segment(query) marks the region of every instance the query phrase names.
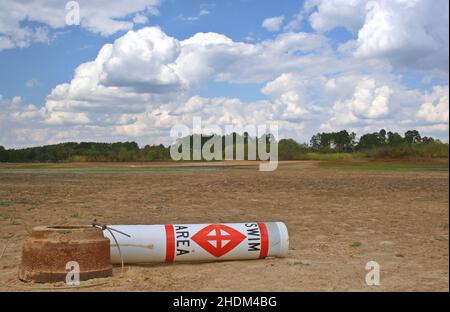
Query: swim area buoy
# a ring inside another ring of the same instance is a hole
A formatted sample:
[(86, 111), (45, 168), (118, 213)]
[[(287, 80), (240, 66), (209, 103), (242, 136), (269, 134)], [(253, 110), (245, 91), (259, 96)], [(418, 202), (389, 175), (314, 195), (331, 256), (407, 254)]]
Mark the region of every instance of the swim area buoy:
[(172, 262), (179, 261), (206, 261), (252, 259), (271, 257), (283, 257), (287, 255), (289, 244), (289, 237), (286, 225), (282, 222), (252, 222), (250, 223), (188, 224), (142, 225), (109, 225), (110, 228), (128, 234), (126, 235), (116, 234), (112, 237), (111, 231), (104, 231), (104, 235), (110, 239), (111, 259), (112, 264), (128, 263)]

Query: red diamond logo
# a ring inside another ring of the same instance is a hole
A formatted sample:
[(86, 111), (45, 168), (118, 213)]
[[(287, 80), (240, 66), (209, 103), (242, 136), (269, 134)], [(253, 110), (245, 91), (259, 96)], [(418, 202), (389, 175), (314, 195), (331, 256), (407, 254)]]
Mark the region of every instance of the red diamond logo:
[(199, 245), (204, 249), (216, 257), (220, 257), (224, 255), (233, 249), (243, 241), (247, 237), (235, 229), (228, 226), (220, 224), (211, 224), (202, 229), (192, 236), (192, 240)]

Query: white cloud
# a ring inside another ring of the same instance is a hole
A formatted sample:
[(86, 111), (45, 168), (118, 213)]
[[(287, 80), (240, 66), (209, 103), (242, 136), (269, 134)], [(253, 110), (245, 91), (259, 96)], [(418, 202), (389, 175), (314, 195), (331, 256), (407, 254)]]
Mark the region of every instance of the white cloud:
[(313, 113), (320, 112), (320, 108), (314, 105), (313, 94), (323, 87), (324, 79), (323, 77), (307, 77), (300, 74), (288, 73), (284, 73), (275, 79), (269, 82), (260, 91), (270, 99), (277, 111), (278, 116), (281, 120), (300, 121), (310, 118)]
[[(256, 82), (267, 81), (277, 74), (308, 61), (300, 60), (296, 54), (299, 50), (307, 56), (326, 43), (321, 36), (298, 33), (288, 33), (280, 35), (274, 39), (255, 44), (236, 42), (225, 36), (213, 33), (200, 33), (181, 42), (168, 36), (158, 28), (147, 27), (137, 31), (130, 31), (112, 43), (103, 45), (95, 60), (78, 65), (71, 81), (56, 86), (48, 96), (43, 108), (38, 109), (39, 117), (32, 125), (41, 135), (41, 144), (63, 140), (78, 140), (82, 139), (99, 140), (117, 140), (130, 137), (146, 144), (151, 137), (168, 144), (168, 131), (173, 124), (182, 121), (186, 122), (196, 115), (202, 116), (207, 124), (231, 122), (243, 125), (250, 123), (264, 123), (271, 120), (280, 122), (286, 131), (300, 131), (304, 126), (301, 120), (303, 107), (297, 106), (295, 94), (301, 94), (291, 89), (292, 95), (280, 95), (279, 101), (275, 91), (267, 93), (271, 100), (245, 103), (238, 99), (216, 98), (209, 99), (188, 95), (211, 80), (221, 80), (235, 83), (245, 81)], [(22, 135), (29, 132), (25, 118), (23, 123), (16, 123), (17, 127), (23, 130)], [(7, 117), (10, 113), (2, 112), (2, 116)], [(12, 146), (24, 144), (19, 141)], [(307, 98), (302, 105), (307, 105)], [(36, 142), (37, 138), (28, 143)]]
[(421, 69), (435, 69), (448, 73), (449, 35), (449, 4), (448, 0), (438, 1), (417, 0), (413, 1), (396, 0), (398, 1), (382, 1), (368, 5), (365, 24), (360, 30), (358, 36), (358, 44), (356, 55), (364, 57), (376, 57), (385, 58), (397, 65)]
[(180, 44), (176, 39), (169, 37), (158, 28), (153, 27), (149, 27), (136, 31), (131, 31), (126, 34), (115, 41), (113, 45), (108, 45), (104, 47), (102, 55), (105, 59), (100, 59), (102, 71), (99, 77), (100, 83), (105, 86), (127, 87), (137, 89), (147, 89), (153, 92), (164, 92), (178, 88), (181, 83), (180, 78), (176, 72), (174, 66), (174, 62), (178, 57), (180, 53)]
[(431, 93), (424, 95), (424, 102), (421, 106), (417, 114), (417, 118), (432, 124), (449, 124), (449, 85), (445, 86), (435, 86)]
[(0, 51), (7, 49), (10, 49), (15, 47), (15, 45), (13, 41), (10, 38), (6, 36), (1, 36), (0, 34)]
[(272, 17), (264, 19), (262, 23), (262, 27), (269, 31), (274, 32), (279, 31), (282, 25), (284, 18), (284, 16), (275, 16), (277, 17)]
[(32, 43), (50, 43), (49, 32), (48, 27), (39, 26), (34, 28), (26, 27), (22, 28), (14, 29), (11, 33), (3, 32), (1, 28), (1, 20), (0, 23), (0, 51), (7, 49), (10, 49), (15, 47), (24, 48), (28, 47)]
[(298, 12), (300, 13), (295, 14), (289, 22), (284, 26), (283, 30), (286, 31), (298, 31), (300, 27), (300, 26), (305, 19), (305, 17), (306, 13), (303, 11)]
[[(245, 83), (264, 82), (296, 66), (300, 67), (306, 62), (308, 55), (312, 55), (317, 48), (327, 44), (325, 38), (319, 35), (303, 33), (284, 33), (271, 40), (267, 40), (256, 44), (239, 42), (235, 42), (226, 36), (215, 33), (198, 33), (191, 37), (180, 42), (181, 46), (181, 53), (176, 62), (176, 68), (179, 74), (186, 83), (191, 86), (201, 85), (210, 79), (238, 83)], [(304, 53), (305, 59), (299, 58), (296, 53)]]
[(205, 16), (210, 14), (210, 11), (206, 9), (201, 9), (199, 13), (199, 16)]
[[(325, 91), (334, 95), (336, 99), (331, 109), (331, 118), (321, 126), (326, 129), (340, 127), (368, 125), (373, 123), (382, 118), (385, 120), (391, 108), (391, 97), (393, 92), (392, 88), (387, 81), (378, 81), (372, 78), (363, 76), (341, 76), (343, 77), (333, 78), (326, 82)], [(347, 92), (341, 93), (339, 89), (343, 89)]]
[(449, 2), (445, 0), (415, 0), (411, 1), (399, 0), (311, 0), (305, 4), (305, 12), (311, 12), (309, 20), (312, 27), (319, 32), (324, 32), (340, 26), (344, 27), (355, 34), (354, 52), (356, 56), (366, 58), (378, 58), (388, 61), (395, 66), (422, 70), (439, 71), (448, 76), (449, 60)]
[(316, 31), (325, 32), (339, 26), (343, 26), (352, 32), (356, 32), (363, 26), (366, 12), (366, 4), (369, 0), (328, 0), (324, 1), (310, 1), (305, 5), (310, 7), (316, 5), (317, 5), (317, 10), (310, 15), (309, 20), (311, 25)]
[(28, 88), (32, 88), (38, 85), (38, 83), (39, 83), (37, 79), (30, 79), (25, 82), (25, 86)]
[[(130, 125), (121, 125), (121, 129), (136, 129), (128, 133), (139, 132), (131, 123), (144, 119), (137, 114), (148, 114), (154, 110), (160, 110), (174, 114), (179, 114), (181, 108), (177, 106), (187, 102), (186, 110), (197, 106), (186, 100), (186, 94), (211, 80), (231, 81), (263, 81), (271, 78), (273, 74), (292, 67), (298, 61), (295, 52), (301, 50), (307, 53), (324, 44), (320, 36), (297, 33), (282, 34), (275, 39), (257, 44), (247, 44), (233, 41), (225, 36), (213, 33), (199, 33), (181, 42), (167, 35), (157, 27), (147, 27), (136, 31), (131, 31), (119, 38), (112, 44), (104, 45), (95, 60), (79, 65), (71, 82), (57, 85), (48, 97), (45, 106), (48, 115), (45, 122), (49, 124), (62, 124), (67, 120), (74, 124), (110, 124), (122, 119), (115, 114), (130, 114), (136, 117), (127, 119)], [(290, 101), (286, 95), (280, 103), (286, 106), (284, 114), (292, 118), (291, 112), (295, 112), (299, 117), (303, 111), (293, 103), (295, 95), (290, 95)], [(84, 113), (81, 115), (70, 115), (73, 113)]]
[(186, 22), (190, 23), (198, 21), (202, 17), (206, 16), (210, 14), (210, 11), (207, 9), (200, 9), (199, 13), (197, 15), (193, 16), (185, 16), (182, 14), (179, 15), (178, 18), (179, 19)]
[(33, 144), (32, 143), (46, 141), (42, 134), (48, 131), (40, 131), (38, 130), (40, 122), (44, 117), (45, 113), (45, 109), (36, 107), (35, 105), (25, 103), (21, 97), (17, 96), (10, 99), (5, 99), (0, 94), (0, 145), (11, 146), (17, 146)]
[(61, 112), (55, 111), (57, 112), (53, 112), (46, 120), (46, 123), (52, 125), (70, 125), (74, 124), (76, 125), (83, 124), (87, 124), (91, 122), (89, 118), (87, 113), (81, 112)]
[(177, 103), (176, 107), (172, 107), (168, 105), (163, 105), (156, 109), (149, 110), (143, 114), (139, 114), (135, 123), (116, 127), (117, 133), (138, 138), (163, 130), (161, 134), (165, 134), (164, 143), (170, 143), (170, 139), (168, 133), (173, 124), (182, 123), (190, 127), (194, 116), (201, 116), (202, 120), (202, 124), (204, 128), (214, 125), (219, 125), (223, 126), (231, 124), (243, 127), (250, 123), (255, 124), (265, 124), (271, 113), (270, 105), (261, 102), (245, 103), (238, 99), (228, 98), (205, 98), (198, 96), (193, 96), (185, 101)]
[(148, 23), (149, 20), (147, 16), (144, 15), (139, 13), (134, 16), (133, 21), (136, 24), (144, 24)]
[(356, 87), (353, 97), (348, 104), (350, 109), (358, 116), (362, 118), (379, 118), (385, 116), (389, 111), (389, 104), (391, 93), (389, 86), (385, 85), (377, 85), (373, 79), (363, 79)]
[[(0, 17), (0, 51), (4, 49), (16, 47), (26, 47), (35, 42), (48, 42), (48, 28), (57, 29), (66, 27), (66, 14), (65, 3), (57, 0), (31, 0), (27, 1), (3, 0), (1, 4)], [(118, 0), (113, 1), (105, 0), (78, 0), (80, 7), (81, 26), (89, 31), (107, 36), (117, 32), (132, 29), (134, 23), (142, 23), (143, 19), (139, 17), (133, 22), (126, 18), (134, 13), (145, 13), (149, 15), (154, 15), (158, 14), (157, 7), (161, 1), (157, 0), (138, 0), (134, 1)], [(43, 25), (38, 27), (24, 26), (21, 23), (25, 21), (35, 22)]]
[(330, 79), (326, 84), (324, 92), (335, 99), (329, 118), (321, 124), (321, 130), (328, 131), (349, 128), (356, 129), (358, 133), (377, 131), (382, 128), (402, 132), (411, 129), (418, 129), (426, 135), (431, 135), (448, 141), (448, 86), (434, 86), (433, 91), (429, 93), (407, 88), (399, 83), (398, 79), (393, 76), (384, 76), (373, 77), (356, 75), (358, 76), (343, 76)]

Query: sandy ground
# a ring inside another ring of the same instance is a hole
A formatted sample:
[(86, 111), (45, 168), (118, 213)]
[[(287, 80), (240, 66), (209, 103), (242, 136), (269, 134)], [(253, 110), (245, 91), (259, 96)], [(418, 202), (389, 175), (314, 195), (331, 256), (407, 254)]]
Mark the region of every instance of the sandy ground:
[[(216, 222), (283, 221), (287, 224), (290, 235), (290, 249), (288, 258), (195, 264), (168, 264), (129, 266), (122, 272), (120, 267), (115, 267), (113, 278), (83, 281), (79, 290), (253, 291), (404, 291), (408, 290), (449, 291), (449, 285), (449, 177), (448, 172), (415, 172), (343, 170), (318, 168), (315, 162), (293, 162), (281, 164), (276, 172), (258, 172), (255, 166), (218, 166), (213, 170), (171, 170), (137, 173), (100, 173), (44, 171), (36, 173), (31, 170), (20, 172), (0, 167), (0, 290), (41, 290), (64, 289), (63, 284), (37, 284), (20, 282), (17, 277), (22, 241), (32, 227), (39, 225), (72, 224), (88, 223), (95, 218), (103, 222), (114, 224), (205, 223)], [(381, 286), (367, 286), (365, 282), (365, 264), (372, 259), (381, 265)], [(117, 166), (158, 166), (154, 164), (122, 164)]]

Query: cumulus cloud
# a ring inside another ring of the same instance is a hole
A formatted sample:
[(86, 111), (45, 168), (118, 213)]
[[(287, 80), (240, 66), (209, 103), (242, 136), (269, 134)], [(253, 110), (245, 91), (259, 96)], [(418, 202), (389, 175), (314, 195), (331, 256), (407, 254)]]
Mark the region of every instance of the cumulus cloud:
[[(0, 17), (0, 50), (17, 47), (26, 47), (35, 42), (48, 42), (48, 28), (55, 29), (66, 27), (66, 13), (65, 2), (54, 0), (30, 0), (25, 2), (12, 0), (3, 0), (1, 4)], [(159, 0), (140, 0), (132, 1), (118, 0), (114, 1), (104, 0), (78, 0), (80, 8), (81, 26), (89, 31), (106, 36), (113, 34), (119, 31), (124, 31), (132, 29), (134, 23), (143, 23), (142, 15), (136, 15), (134, 21), (126, 18), (134, 13), (144, 13), (148, 15), (154, 15), (158, 14), (157, 8), (160, 2)], [(27, 21), (38, 23), (38, 26), (29, 26), (22, 24)]]
[(170, 143), (170, 139), (168, 133), (173, 125), (178, 124), (183, 124), (190, 127), (194, 117), (202, 117), (202, 128), (206, 128), (217, 125), (223, 127), (226, 125), (234, 125), (240, 127), (244, 127), (249, 124), (264, 125), (270, 120), (273, 113), (272, 109), (266, 101), (245, 103), (236, 98), (225, 98), (221, 97), (207, 98), (197, 96), (193, 96), (185, 101), (177, 103), (176, 108), (169, 105), (162, 105), (156, 109), (152, 109), (138, 115), (138, 119), (132, 124), (124, 125), (116, 127), (116, 133), (139, 138), (148, 134), (162, 131), (166, 136), (161, 142)]
[(432, 135), (441, 138), (448, 139), (448, 86), (435, 86), (431, 92), (409, 89), (401, 84), (397, 77), (390, 75), (378, 76), (356, 75), (345, 75), (328, 79), (323, 90), (325, 95), (334, 101), (327, 119), (323, 121), (320, 128), (324, 131), (328, 131), (349, 128), (359, 132), (377, 131), (382, 128), (403, 132), (412, 129), (417, 129), (428, 135)]
[(29, 144), (34, 142), (38, 142), (45, 139), (43, 135), (46, 131), (38, 131), (39, 125), (45, 114), (45, 109), (36, 106), (31, 104), (25, 103), (21, 97), (17, 96), (11, 99), (7, 99), (0, 95), (0, 139), (1, 145), (12, 146), (20, 146), (23, 144)]
[(383, 84), (375, 81), (374, 79), (363, 77), (360, 81), (356, 83), (353, 94), (350, 99), (336, 101), (332, 107), (332, 116), (329, 123), (341, 126), (354, 125), (360, 122), (385, 117), (389, 111), (390, 107), (390, 99), (392, 91), (389, 86)]
[(106, 86), (127, 87), (137, 89), (148, 89), (154, 92), (162, 92), (179, 87), (181, 81), (174, 68), (174, 62), (180, 54), (180, 44), (176, 39), (169, 37), (159, 29), (154, 28), (144, 28), (136, 32), (132, 31), (117, 39), (113, 45), (106, 45), (101, 53), (102, 71), (99, 78), (102, 85)]
[(363, 79), (356, 87), (353, 97), (348, 104), (350, 109), (358, 116), (362, 118), (379, 118), (385, 116), (389, 111), (389, 106), (390, 96), (392, 92), (388, 85), (377, 85), (373, 79)]
[(424, 95), (424, 102), (417, 113), (417, 118), (431, 124), (449, 124), (449, 85), (445, 86), (435, 86), (431, 93)]
[(363, 26), (366, 12), (366, 4), (369, 0), (336, 0), (318, 1), (315, 0), (306, 2), (306, 7), (312, 7), (317, 6), (317, 9), (309, 17), (310, 24), (316, 31), (325, 32), (339, 26), (342, 26), (355, 33)]
[[(176, 62), (181, 75), (192, 84), (200, 84), (209, 78), (216, 80), (237, 83), (257, 83), (264, 82), (294, 67), (302, 67), (310, 58), (314, 58), (317, 49), (327, 45), (327, 41), (323, 36), (305, 33), (282, 33), (272, 40), (266, 40), (255, 44), (236, 42), (223, 35), (214, 33), (199, 33), (181, 42), (182, 52)], [(303, 54), (305, 58), (298, 58), (299, 53)]]
[(358, 44), (356, 55), (366, 57), (380, 57), (385, 58), (398, 65), (422, 69), (434, 69), (448, 72), (449, 60), (448, 55), (449, 39), (449, 1), (401, 1), (396, 1), (384, 1), (371, 3), (367, 7), (367, 12), (365, 24), (360, 30), (358, 36)]
[(354, 54), (359, 57), (384, 59), (399, 67), (423, 70), (439, 71), (448, 75), (449, 61), (448, 55), (449, 51), (449, 2), (445, 0), (438, 0), (434, 1), (422, 0), (407, 1), (401, 0), (377, 0), (373, 1), (361, 0), (310, 0), (305, 5), (305, 10), (311, 10), (309, 20), (312, 27), (319, 32), (325, 32), (337, 27), (344, 27), (355, 34)]
[(261, 92), (268, 97), (276, 110), (278, 114), (278, 118), (282, 120), (297, 121), (308, 119), (315, 113), (319, 113), (323, 110), (313, 103), (315, 102), (314, 98), (316, 92), (323, 88), (325, 78), (321, 76), (314, 77), (304, 76), (298, 73), (284, 73), (273, 80), (268, 82), (262, 89)]
[(272, 17), (264, 19), (262, 23), (262, 27), (269, 31), (274, 32), (279, 31), (282, 25), (284, 18), (284, 16), (274, 16), (276, 17)]
[[(276, 75), (288, 70), (294, 66), (302, 66), (308, 56), (313, 57), (317, 49), (327, 44), (326, 38), (319, 35), (303, 33), (283, 33), (272, 40), (268, 40), (255, 44), (236, 42), (222, 34), (212, 33), (198, 33), (187, 39), (180, 41), (165, 34), (159, 28), (147, 27), (137, 31), (131, 31), (117, 40), (111, 45), (105, 45), (100, 53), (96, 64), (83, 65), (83, 68), (93, 66), (102, 72), (98, 74), (86, 73), (85, 77), (99, 77), (99, 82), (104, 86), (127, 87), (137, 89), (147, 89), (152, 92), (166, 92), (171, 90), (202, 85), (210, 79), (237, 83), (258, 82), (264, 82)], [(304, 54), (305, 60), (298, 58), (300, 52)]]
[[(276, 91), (276, 85), (282, 78), (264, 88), (269, 100), (245, 103), (238, 99), (220, 98), (205, 98), (189, 95), (196, 92), (196, 88), (214, 80), (232, 83), (263, 82), (273, 78), (294, 67), (302, 68), (314, 57), (318, 48), (327, 44), (323, 37), (314, 34), (296, 33), (281, 34), (274, 39), (252, 44), (236, 42), (223, 35), (214, 33), (199, 33), (183, 41), (168, 36), (157, 27), (147, 27), (136, 31), (131, 31), (111, 43), (103, 46), (94, 60), (79, 65), (76, 69), (72, 80), (56, 86), (48, 96), (42, 108), (36, 109), (40, 117), (32, 123), (26, 123), (26, 115), (22, 115), (24, 122), (14, 125), (23, 130), (22, 135), (26, 137), (28, 125), (41, 133), (39, 144), (68, 140), (109, 138), (108, 140), (131, 138), (147, 143), (150, 139), (168, 143), (169, 128), (178, 122), (187, 122), (195, 116), (202, 116), (206, 124), (219, 123), (233, 123), (241, 125), (274, 121), (280, 122), (286, 131), (300, 131), (304, 126), (301, 120), (305, 114), (309, 99), (296, 103), (303, 95), (292, 87), (286, 96), (282, 91)], [(4, 120), (12, 115), (5, 109), (1, 114)], [(300, 51), (305, 60), (298, 57)], [(37, 142), (37, 137), (29, 142)], [(1, 128), (8, 125), (2, 122)], [(19, 141), (12, 146), (21, 145)]]
[[(209, 112), (220, 115), (219, 120), (231, 115), (240, 116), (247, 114), (246, 121), (250, 120), (252, 115), (243, 104), (230, 105), (237, 102), (213, 99), (205, 109), (205, 100), (194, 97), (187, 100), (188, 93), (195, 92), (196, 88), (212, 80), (234, 82), (256, 82), (270, 79), (276, 73), (300, 64), (296, 52), (301, 51), (307, 55), (325, 43), (322, 37), (301, 33), (289, 33), (280, 35), (276, 39), (255, 44), (236, 42), (223, 35), (214, 33), (199, 33), (183, 41), (168, 36), (157, 27), (148, 27), (135, 31), (130, 31), (110, 44), (103, 45), (95, 60), (79, 65), (70, 83), (64, 83), (55, 87), (47, 98), (45, 105), (46, 117), (44, 123), (51, 125), (65, 124), (118, 126), (114, 129), (120, 134), (134, 136), (143, 134), (147, 128), (143, 125), (143, 121), (161, 125), (162, 119), (173, 123), (181, 113), (192, 114), (196, 112), (203, 115), (208, 111), (210, 106), (216, 107)], [(301, 117), (304, 109), (297, 107), (295, 96), (301, 93), (292, 91), (290, 95), (282, 95), (280, 100), (273, 99), (278, 106), (277, 114), (283, 118)], [(222, 103), (229, 111), (219, 111), (217, 103)], [(265, 89), (268, 94), (277, 92), (269, 90), (270, 85)], [(161, 118), (159, 123), (154, 118)]]

